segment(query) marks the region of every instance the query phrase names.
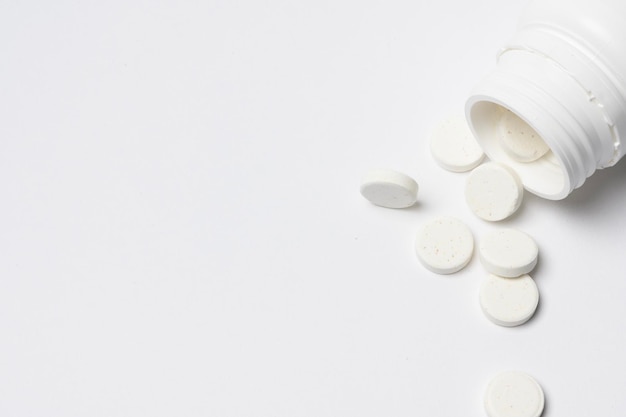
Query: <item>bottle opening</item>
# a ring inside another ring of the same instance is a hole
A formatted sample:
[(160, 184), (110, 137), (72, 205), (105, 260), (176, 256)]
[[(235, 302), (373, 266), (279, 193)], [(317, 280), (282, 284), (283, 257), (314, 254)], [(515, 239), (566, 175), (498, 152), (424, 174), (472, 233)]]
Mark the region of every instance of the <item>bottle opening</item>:
[(534, 126), (514, 111), (492, 101), (474, 101), (468, 108), (468, 121), (480, 145), (491, 160), (505, 164), (514, 169), (518, 174), (527, 190), (542, 197), (550, 199), (561, 199), (569, 194), (570, 188), (567, 173), (563, 164), (555, 155), (550, 146), (551, 138), (547, 135), (542, 134), (540, 127)]

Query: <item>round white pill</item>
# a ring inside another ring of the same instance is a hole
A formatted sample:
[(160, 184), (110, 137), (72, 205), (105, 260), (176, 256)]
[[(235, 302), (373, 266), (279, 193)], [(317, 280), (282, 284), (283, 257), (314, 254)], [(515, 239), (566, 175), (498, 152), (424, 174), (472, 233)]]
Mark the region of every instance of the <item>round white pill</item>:
[(433, 272), (440, 274), (450, 274), (459, 271), (468, 264), (472, 256), (474, 245), (474, 241), (472, 233), (466, 225), (457, 219), (450, 217), (440, 217), (424, 226), (418, 233), (416, 238), (415, 247), (417, 256), (421, 262), (425, 267)]
[(517, 278), (507, 278), (489, 274), (487, 278), (482, 282), (479, 292), (479, 297), (480, 305), (484, 314), (494, 323), (502, 326), (511, 327), (521, 325), (530, 319), (535, 312), (539, 301), (539, 294), (538, 289), (533, 279), (527, 274)]
[(518, 230), (506, 228), (492, 231), (483, 237), (479, 245), (479, 255), (481, 262), (487, 271), (493, 274), (505, 277), (516, 277), (530, 272), (536, 266), (538, 255), (538, 247), (534, 240), (527, 234)]
[(431, 135), (430, 142), (430, 148), (432, 156), (441, 167), (447, 170), (455, 172), (463, 172), (471, 170), (480, 164), (484, 157), (484, 153), (476, 140), (467, 123), (465, 117), (459, 115), (455, 115), (440, 122), (435, 128)]
[(544, 156), (550, 149), (539, 134), (529, 125), (515, 114), (507, 110), (502, 116), (498, 127), (500, 140), (503, 150), (513, 159), (520, 162), (532, 162)]
[(502, 220), (510, 216), (520, 207), (523, 197), (523, 186), (518, 176), (511, 168), (496, 162), (488, 162), (474, 169), (469, 175), (466, 183), (465, 192), (466, 201), (472, 211), (479, 217), (485, 220), (492, 221), (497, 221)]
[(535, 379), (525, 373), (516, 371), (507, 371), (499, 374), (492, 379), (488, 385), (486, 391), (484, 401), (486, 412), (489, 417), (540, 417), (544, 409), (545, 399), (543, 391), (541, 387)]
[(417, 200), (418, 185), (414, 179), (402, 173), (386, 169), (374, 169), (365, 174), (361, 182), (360, 191), (363, 196), (372, 203), (379, 206), (390, 208), (404, 208), (412, 206)]

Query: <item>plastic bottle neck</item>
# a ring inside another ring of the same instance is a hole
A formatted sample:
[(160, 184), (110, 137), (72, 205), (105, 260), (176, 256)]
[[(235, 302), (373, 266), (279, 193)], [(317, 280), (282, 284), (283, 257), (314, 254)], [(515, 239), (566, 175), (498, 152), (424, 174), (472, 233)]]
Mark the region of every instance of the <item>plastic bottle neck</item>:
[[(564, 198), (583, 183), (596, 169), (613, 164), (616, 160), (616, 138), (602, 105), (595, 100), (599, 83), (590, 80), (597, 79), (599, 70), (590, 66), (588, 58), (576, 53), (576, 49), (562, 38), (557, 38), (546, 32), (528, 31), (517, 38), (523, 39), (518, 46), (509, 47), (501, 52), (496, 70), (476, 86), (466, 105), (467, 119), (477, 139), (488, 156), (493, 160), (505, 163), (517, 171), (526, 189), (542, 197), (555, 200)], [(539, 159), (531, 162), (520, 162), (510, 156), (503, 147), (500, 135), (502, 114), (508, 110), (514, 113), (536, 131), (550, 148), (550, 152)], [(549, 56), (531, 45), (542, 43), (554, 52), (556, 47), (565, 58)]]

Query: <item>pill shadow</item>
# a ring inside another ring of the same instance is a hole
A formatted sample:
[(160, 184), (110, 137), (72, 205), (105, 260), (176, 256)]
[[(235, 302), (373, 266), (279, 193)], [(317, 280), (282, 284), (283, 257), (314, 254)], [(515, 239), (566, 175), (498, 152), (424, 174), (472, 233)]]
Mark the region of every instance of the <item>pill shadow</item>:
[(550, 411), (550, 407), (549, 394), (546, 390), (543, 383), (542, 385), (540, 382), (540, 384), (544, 393), (544, 406), (543, 411), (541, 415), (541, 417), (548, 417), (551, 415)]
[(543, 309), (544, 301), (541, 295), (541, 287), (538, 283), (537, 285), (539, 289), (539, 298), (537, 306), (533, 315), (528, 321), (522, 325), (529, 326), (534, 326), (539, 325), (542, 319), (543, 313)]
[(402, 209), (405, 211), (410, 211), (408, 212), (415, 211), (422, 211), (424, 208), (424, 203), (418, 200), (412, 206)]
[(529, 204), (527, 199), (532, 198), (529, 192), (525, 192), (522, 202), (517, 210), (512, 215), (498, 223), (512, 227), (516, 223), (516, 219), (523, 217), (526, 212), (527, 212)]
[(536, 282), (540, 282), (544, 280), (544, 277), (548, 277), (546, 276), (549, 275), (542, 272), (545, 268), (545, 266), (542, 255), (542, 249), (540, 244), (539, 247), (539, 252), (537, 258), (537, 262), (534, 268), (529, 273), (529, 274)]

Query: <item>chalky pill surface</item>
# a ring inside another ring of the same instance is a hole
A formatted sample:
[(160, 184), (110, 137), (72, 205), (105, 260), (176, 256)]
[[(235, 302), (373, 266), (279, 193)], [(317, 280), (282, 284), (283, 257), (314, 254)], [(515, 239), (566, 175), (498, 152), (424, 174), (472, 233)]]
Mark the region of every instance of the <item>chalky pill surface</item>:
[(385, 169), (375, 169), (366, 173), (362, 179), (360, 190), (362, 195), (373, 204), (388, 208), (404, 208), (412, 206), (417, 200), (418, 185), (414, 179), (402, 173), (396, 171)]
[(499, 374), (492, 379), (488, 385), (486, 391), (484, 401), (486, 412), (489, 417), (540, 417), (543, 411), (545, 403), (545, 399), (543, 391), (541, 387), (534, 378), (522, 372), (514, 371), (507, 371)]
[(455, 172), (463, 172), (471, 170), (480, 164), (484, 157), (484, 153), (474, 137), (464, 117), (460, 115), (455, 115), (439, 123), (435, 128), (430, 139), (430, 147), (431, 153), (438, 164), (445, 169)]
[(521, 231), (514, 229), (505, 228), (492, 231), (485, 235), (481, 240), (479, 244), (479, 255), (481, 262), (487, 271), (493, 274), (505, 277), (516, 277), (530, 272), (535, 267), (538, 257), (538, 247), (534, 240), (527, 234)]
[(472, 233), (466, 225), (457, 219), (450, 217), (440, 217), (424, 226), (417, 234), (415, 245), (416, 253), (420, 261), (425, 267), (433, 272), (440, 274), (451, 274), (460, 270), (468, 264), (472, 256), (474, 245), (474, 241)]
[(516, 278), (507, 278), (489, 274), (480, 285), (479, 296), (480, 305), (484, 314), (494, 323), (502, 326), (511, 327), (521, 325), (530, 319), (535, 312), (539, 301), (539, 294), (538, 289), (534, 281), (530, 276), (526, 274)]
[(538, 133), (527, 123), (512, 112), (507, 110), (503, 115), (498, 126), (500, 141), (505, 152), (512, 158), (520, 162), (532, 162), (544, 156), (550, 149)]
[(497, 221), (505, 219), (515, 213), (520, 206), (523, 199), (523, 186), (518, 176), (511, 168), (496, 162), (488, 162), (474, 169), (469, 175), (466, 183), (465, 192), (466, 201), (472, 211), (479, 217), (485, 220), (492, 221)]

